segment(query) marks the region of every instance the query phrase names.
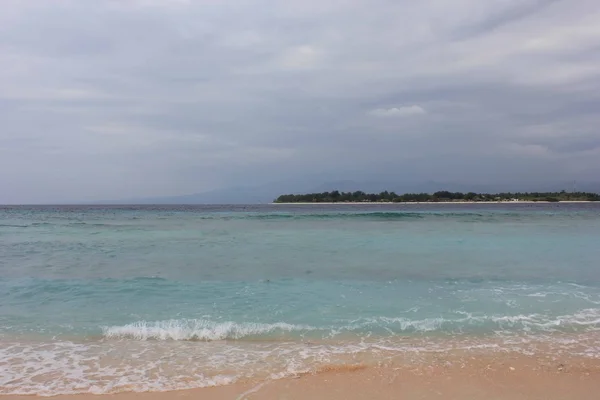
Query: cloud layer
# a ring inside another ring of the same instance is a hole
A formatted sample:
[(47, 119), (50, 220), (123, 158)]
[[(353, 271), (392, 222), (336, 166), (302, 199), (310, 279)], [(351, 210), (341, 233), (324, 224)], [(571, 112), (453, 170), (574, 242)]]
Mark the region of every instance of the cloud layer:
[(387, 109), (383, 108), (379, 108), (371, 111), (370, 114), (377, 117), (401, 117), (412, 116), (416, 115), (425, 114), (426, 112), (423, 108), (417, 105), (410, 106), (406, 106), (389, 108)]
[(600, 102), (600, 2), (593, 0), (424, 1), (384, 0), (292, 1), (242, 0), (231, 2), (169, 0), (96, 1), (62, 0), (33, 1), (5, 0), (0, 20), (0, 202), (51, 202), (181, 194), (228, 186), (260, 184), (272, 181), (316, 176), (331, 179), (374, 179), (384, 173), (394, 179), (493, 182), (594, 179), (600, 174)]

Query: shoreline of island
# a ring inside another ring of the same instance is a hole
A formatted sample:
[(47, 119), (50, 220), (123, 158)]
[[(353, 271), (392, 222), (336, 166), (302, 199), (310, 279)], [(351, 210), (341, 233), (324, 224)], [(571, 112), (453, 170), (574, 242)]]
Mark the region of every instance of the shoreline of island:
[(443, 205), (452, 205), (497, 204), (509, 205), (522, 204), (555, 204), (559, 203), (566, 204), (591, 203), (600, 203), (596, 201), (582, 200), (550, 201), (528, 201), (522, 200), (524, 201), (438, 201), (416, 202), (337, 202), (273, 202), (268, 204), (273, 205)]

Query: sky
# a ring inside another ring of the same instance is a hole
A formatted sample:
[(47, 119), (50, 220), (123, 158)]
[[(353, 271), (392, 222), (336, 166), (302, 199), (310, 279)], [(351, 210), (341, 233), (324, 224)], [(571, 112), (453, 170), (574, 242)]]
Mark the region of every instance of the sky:
[(597, 180), (600, 173), (600, 0), (329, 0), (274, 1), (266, 0), (3, 0), (0, 22), (0, 203), (44, 203), (175, 195), (309, 178), (317, 183), (339, 179), (432, 180), (454, 182), (532, 182), (558, 180)]

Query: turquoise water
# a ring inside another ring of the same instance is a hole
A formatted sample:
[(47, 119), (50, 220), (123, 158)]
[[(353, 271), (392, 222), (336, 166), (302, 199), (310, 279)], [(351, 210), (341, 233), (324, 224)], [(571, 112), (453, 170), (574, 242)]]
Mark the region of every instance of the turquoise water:
[(402, 354), (486, 346), (495, 349), (529, 348), (533, 342), (554, 345), (553, 350), (600, 358), (600, 204), (554, 204), (518, 205), (485, 204), (481, 205), (370, 205), (126, 207), (0, 207), (0, 393), (43, 394), (161, 390), (225, 384), (247, 376), (273, 378), (310, 370), (324, 364), (363, 361)]

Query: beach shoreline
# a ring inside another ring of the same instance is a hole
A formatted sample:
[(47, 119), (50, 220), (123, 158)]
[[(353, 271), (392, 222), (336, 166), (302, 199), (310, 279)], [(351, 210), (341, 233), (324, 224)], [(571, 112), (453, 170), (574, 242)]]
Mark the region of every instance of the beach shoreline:
[[(102, 395), (82, 394), (52, 396), (57, 400), (89, 400), (93, 398), (123, 400), (166, 400), (186, 398), (201, 398), (205, 400), (230, 399), (330, 399), (334, 400), (351, 399), (442, 399), (456, 400), (470, 399), (511, 400), (540, 399), (555, 400), (568, 398), (572, 400), (591, 400), (600, 390), (600, 360), (596, 358), (574, 357), (555, 358), (547, 356), (530, 356), (508, 352), (503, 354), (467, 356), (460, 358), (450, 357), (440, 354), (432, 357), (419, 366), (385, 361), (373, 366), (357, 364), (323, 367), (317, 371), (286, 378), (262, 381), (242, 381), (228, 385), (166, 392), (126, 392)], [(11, 400), (26, 400), (32, 396), (2, 395), (0, 399)]]
[(558, 203), (567, 204), (594, 203), (598, 203), (593, 201), (580, 201), (571, 200), (567, 201), (560, 201), (556, 202), (542, 201), (487, 201), (483, 202), (465, 201), (432, 202), (278, 202), (268, 203), (271, 205), (448, 205), (467, 204), (471, 205), (490, 204), (517, 205), (515, 204), (554, 204)]

